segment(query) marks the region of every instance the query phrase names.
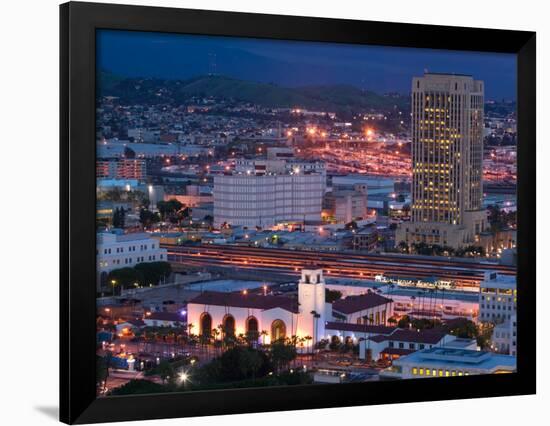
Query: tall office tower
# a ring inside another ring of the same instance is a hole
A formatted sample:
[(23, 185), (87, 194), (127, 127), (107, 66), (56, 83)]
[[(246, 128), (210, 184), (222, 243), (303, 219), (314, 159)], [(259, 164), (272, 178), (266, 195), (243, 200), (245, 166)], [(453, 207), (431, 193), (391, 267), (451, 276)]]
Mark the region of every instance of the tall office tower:
[(412, 153), (413, 169), (411, 222), (402, 224), (396, 233), (396, 242), (436, 244), (456, 248), (474, 244), (478, 235), (485, 230), (487, 221), (486, 213), (482, 206), (483, 138), (484, 93), (483, 82), (474, 80), (471, 76), (427, 73), (422, 77), (413, 77), (412, 90)]

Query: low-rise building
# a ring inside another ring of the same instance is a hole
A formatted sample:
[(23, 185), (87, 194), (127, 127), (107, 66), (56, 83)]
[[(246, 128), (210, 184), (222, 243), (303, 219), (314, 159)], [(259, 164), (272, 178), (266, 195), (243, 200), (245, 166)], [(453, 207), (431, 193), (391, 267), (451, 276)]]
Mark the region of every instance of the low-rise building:
[(404, 379), (415, 378), (446, 377), (485, 374), (513, 373), (516, 369), (516, 356), (497, 354), (491, 352), (443, 347), (432, 347), (403, 356), (393, 362), (391, 367), (381, 372), (379, 376)]
[(127, 179), (144, 180), (147, 176), (146, 162), (144, 159), (126, 158), (110, 158), (108, 159), (98, 159), (96, 162), (96, 178), (118, 179), (121, 180)]
[(360, 229), (352, 233), (351, 240), (353, 250), (366, 251), (371, 251), (375, 250), (378, 244), (378, 239), (379, 235), (377, 227), (373, 225), (371, 225)]
[[(308, 343), (304, 343), (303, 351), (310, 351), (318, 340), (322, 339), (325, 335), (325, 323), (331, 316), (330, 304), (325, 303), (325, 283), (321, 269), (304, 269), (298, 284), (298, 299), (290, 297), (269, 295), (254, 295), (245, 291), (237, 293), (215, 292), (205, 292), (190, 301), (187, 306), (188, 322), (195, 334), (217, 338), (243, 335), (263, 343), (268, 343), (293, 336), (308, 339)], [(216, 337), (216, 329), (219, 333)]]
[(108, 273), (112, 270), (127, 267), (132, 267), (140, 263), (163, 261), (167, 261), (167, 250), (160, 248), (160, 244), (158, 240), (152, 237), (147, 233), (119, 234), (107, 232), (97, 234), (97, 248), (96, 252), (97, 258), (98, 284), (98, 291), (105, 282)]
[(326, 193), (323, 202), (323, 210), (322, 214), (324, 219), (328, 221), (334, 221), (338, 223), (349, 223), (353, 221), (360, 220), (367, 216), (367, 195), (366, 190), (345, 190), (333, 189), (333, 191)]
[(146, 326), (151, 327), (181, 327), (185, 325), (185, 319), (184, 315), (180, 312), (152, 312), (149, 314), (144, 316), (143, 321)]
[(367, 350), (371, 352), (371, 359), (395, 359), (416, 351), (434, 347), (442, 346), (457, 338), (440, 330), (421, 330), (397, 329), (389, 334), (383, 334), (371, 336), (363, 341), (360, 342), (359, 355), (361, 359), (366, 359)]
[(337, 300), (332, 304), (332, 308), (333, 316), (336, 320), (349, 323), (372, 325), (387, 325), (387, 319), (393, 316), (393, 300), (370, 291), (368, 291), (364, 294), (355, 296), (349, 296), (345, 298)]

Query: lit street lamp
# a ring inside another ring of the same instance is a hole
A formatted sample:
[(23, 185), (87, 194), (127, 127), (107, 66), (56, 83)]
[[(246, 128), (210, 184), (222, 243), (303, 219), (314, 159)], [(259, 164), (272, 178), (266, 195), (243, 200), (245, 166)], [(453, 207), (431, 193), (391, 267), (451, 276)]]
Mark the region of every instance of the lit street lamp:
[(112, 288), (113, 296), (115, 296), (115, 287), (117, 284), (116, 280), (112, 279), (114, 280), (111, 280)]
[(185, 386), (188, 380), (189, 380), (189, 376), (187, 372), (181, 372), (179, 375), (179, 379), (183, 386), (183, 389), (185, 389)]

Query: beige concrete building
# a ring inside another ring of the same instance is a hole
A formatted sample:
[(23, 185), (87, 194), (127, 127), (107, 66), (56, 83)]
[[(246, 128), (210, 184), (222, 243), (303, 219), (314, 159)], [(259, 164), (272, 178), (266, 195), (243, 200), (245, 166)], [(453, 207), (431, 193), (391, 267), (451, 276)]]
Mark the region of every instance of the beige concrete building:
[(477, 236), (487, 228), (487, 216), (482, 204), (482, 179), (484, 92), (483, 82), (474, 80), (471, 76), (427, 73), (422, 77), (413, 77), (412, 92), (412, 152), (413, 170), (411, 222), (402, 224), (396, 231), (396, 242), (435, 244), (457, 248), (474, 244)]
[(366, 188), (350, 190), (336, 189), (326, 193), (323, 202), (323, 209), (322, 213), (323, 219), (330, 221), (335, 221), (338, 223), (348, 223), (354, 220), (359, 220), (364, 219), (367, 215), (367, 197)]

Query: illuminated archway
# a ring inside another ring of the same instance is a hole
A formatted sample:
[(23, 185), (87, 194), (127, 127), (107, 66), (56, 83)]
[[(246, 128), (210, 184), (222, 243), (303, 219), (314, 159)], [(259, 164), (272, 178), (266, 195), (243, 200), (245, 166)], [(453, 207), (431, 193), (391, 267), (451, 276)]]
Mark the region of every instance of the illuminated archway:
[(212, 332), (212, 318), (210, 314), (205, 312), (201, 315), (200, 322), (200, 334), (203, 336), (210, 337)]
[(273, 322), (271, 326), (271, 341), (273, 342), (278, 340), (283, 339), (286, 337), (286, 326), (285, 324), (282, 320), (278, 319), (274, 321)]
[(226, 315), (223, 320), (223, 329), (224, 333), (228, 336), (234, 336), (235, 334), (235, 320), (233, 316), (231, 315)]
[(250, 316), (246, 321), (246, 332), (249, 333), (258, 333), (258, 322), (256, 318), (252, 316)]

